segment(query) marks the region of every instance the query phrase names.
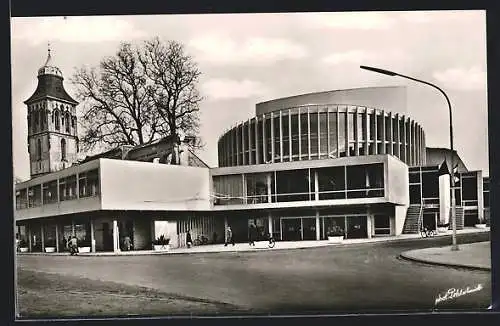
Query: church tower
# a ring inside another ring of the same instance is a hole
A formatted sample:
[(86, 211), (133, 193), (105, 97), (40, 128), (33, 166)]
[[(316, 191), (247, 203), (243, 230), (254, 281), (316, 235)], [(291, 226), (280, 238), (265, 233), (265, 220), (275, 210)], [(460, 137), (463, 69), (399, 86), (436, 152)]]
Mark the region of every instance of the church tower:
[(28, 149), (30, 161), (30, 168), (31, 178), (64, 169), (76, 162), (78, 150), (76, 107), (78, 103), (65, 91), (63, 84), (63, 76), (59, 68), (53, 65), (49, 47), (47, 61), (38, 71), (38, 85), (33, 95), (23, 103), (27, 104), (28, 136)]

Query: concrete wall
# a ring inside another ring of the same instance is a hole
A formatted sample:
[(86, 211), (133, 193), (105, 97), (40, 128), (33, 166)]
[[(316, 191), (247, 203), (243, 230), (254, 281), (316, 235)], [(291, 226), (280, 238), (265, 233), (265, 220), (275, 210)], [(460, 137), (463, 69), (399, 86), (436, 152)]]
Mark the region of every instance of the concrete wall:
[(387, 160), (387, 164), (385, 165), (384, 180), (386, 192), (385, 196), (388, 202), (393, 203), (398, 205), (409, 206), (409, 181), (408, 166), (402, 162), (398, 159), (392, 156), (386, 156)]
[(406, 218), (406, 214), (408, 206), (395, 206), (394, 223), (394, 235), (398, 235), (402, 234), (403, 229), (405, 220)]
[(440, 212), (439, 221), (444, 224), (449, 223), (450, 213), (451, 202), (450, 191), (450, 175), (446, 174), (439, 177), (439, 198)]
[(101, 177), (102, 208), (113, 210), (140, 210), (189, 211), (209, 210), (210, 206), (209, 181), (209, 169), (205, 168), (178, 166), (141, 162), (100, 159)]
[(407, 98), (406, 87), (402, 86), (395, 86), (391, 87), (374, 87), (327, 91), (300, 95), (282, 98), (256, 104), (256, 115), (258, 115), (280, 109), (289, 108), (303, 105), (316, 104), (338, 104), (364, 106), (405, 114), (407, 109)]

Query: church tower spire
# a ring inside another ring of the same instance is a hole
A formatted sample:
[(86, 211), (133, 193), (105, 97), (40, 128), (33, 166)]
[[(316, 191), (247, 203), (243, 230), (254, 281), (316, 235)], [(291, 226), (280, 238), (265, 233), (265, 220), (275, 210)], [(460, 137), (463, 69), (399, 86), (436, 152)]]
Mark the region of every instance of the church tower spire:
[(68, 167), (75, 163), (77, 159), (78, 145), (76, 111), (78, 103), (65, 91), (63, 83), (63, 75), (60, 69), (54, 65), (51, 50), (50, 43), (48, 43), (47, 58), (44, 65), (38, 69), (38, 85), (32, 96), (24, 102), (27, 106), (28, 132), (28, 148), (30, 160), (30, 167), (31, 177), (35, 177), (40, 175), (57, 171)]

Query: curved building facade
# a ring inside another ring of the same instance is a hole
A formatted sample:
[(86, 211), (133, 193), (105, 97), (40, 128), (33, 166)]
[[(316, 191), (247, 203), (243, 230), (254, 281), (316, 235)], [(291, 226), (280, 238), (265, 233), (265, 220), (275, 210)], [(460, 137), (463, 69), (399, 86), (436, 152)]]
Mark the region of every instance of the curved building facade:
[[(410, 166), (425, 165), (425, 134), (421, 126), (410, 118), (400, 113), (387, 112), (380, 108), (352, 105), (322, 103), (331, 98), (321, 93), (314, 93), (257, 104), (257, 112), (265, 112), (230, 129), (218, 140), (219, 167), (224, 167), (296, 161), (385, 154), (394, 155)], [(275, 103), (276, 109), (272, 110), (271, 103)], [(312, 104), (304, 104), (304, 98)], [(319, 94), (316, 102), (314, 94)]]

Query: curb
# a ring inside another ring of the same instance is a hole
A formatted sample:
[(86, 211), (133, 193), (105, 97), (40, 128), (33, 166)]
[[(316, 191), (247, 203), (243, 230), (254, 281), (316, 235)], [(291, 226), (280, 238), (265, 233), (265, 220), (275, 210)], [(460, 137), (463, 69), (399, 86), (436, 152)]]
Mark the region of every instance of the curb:
[[(278, 250), (301, 250), (317, 248), (334, 247), (342, 247), (370, 245), (377, 245), (395, 242), (400, 242), (424, 240), (426, 239), (420, 237), (402, 238), (396, 237), (378, 241), (371, 241), (355, 243), (325, 243), (314, 246), (309, 246), (287, 247), (285, 248), (277, 246), (273, 248), (256, 248), (248, 250), (234, 250), (212, 251), (191, 251), (193, 252), (186, 251), (178, 252), (172, 251), (156, 252), (152, 251), (134, 254), (110, 253), (81, 253), (77, 256), (84, 257), (116, 257), (139, 256), (171, 255), (182, 255), (205, 254), (227, 253), (231, 253), (235, 254), (242, 253)], [(17, 253), (18, 256), (70, 256), (70, 253), (46, 253)], [(490, 231), (484, 231), (480, 231), (463, 233), (463, 235), (489, 233)], [(413, 260), (426, 263), (425, 262), (411, 257), (403, 257), (401, 253), (401, 257), (409, 260)], [(432, 238), (451, 236), (451, 234), (440, 234)], [(467, 268), (468, 266), (457, 265), (458, 267)], [(471, 267), (474, 268), (482, 268), (484, 271), (484, 267)], [(443, 266), (449, 266), (451, 265), (445, 264)], [(434, 263), (438, 265), (442, 263)], [(489, 271), (492, 269), (486, 269)]]
[(462, 264), (447, 263), (439, 262), (423, 259), (412, 257), (408, 255), (404, 252), (399, 255), (399, 257), (405, 260), (431, 265), (447, 267), (454, 268), (466, 269), (480, 271), (486, 271), (490, 272), (491, 268), (479, 266), (470, 265)]

